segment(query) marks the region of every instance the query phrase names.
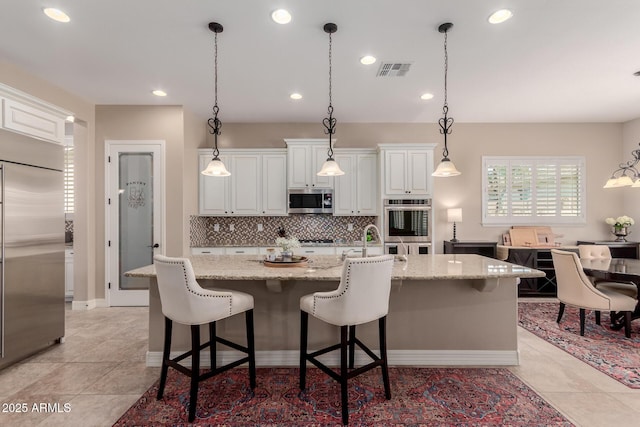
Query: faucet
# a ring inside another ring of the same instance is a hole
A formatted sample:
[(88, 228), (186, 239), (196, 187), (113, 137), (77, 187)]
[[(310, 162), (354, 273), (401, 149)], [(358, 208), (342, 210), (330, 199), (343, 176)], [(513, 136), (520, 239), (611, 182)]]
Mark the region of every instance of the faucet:
[(376, 225), (372, 224), (366, 225), (363, 231), (363, 242), (362, 257), (367, 257), (367, 231), (372, 228), (375, 230), (379, 240), (380, 238), (380, 232)]
[(341, 261), (344, 261), (347, 257), (349, 253), (354, 252), (354, 249), (349, 249), (347, 250), (343, 250), (341, 256)]

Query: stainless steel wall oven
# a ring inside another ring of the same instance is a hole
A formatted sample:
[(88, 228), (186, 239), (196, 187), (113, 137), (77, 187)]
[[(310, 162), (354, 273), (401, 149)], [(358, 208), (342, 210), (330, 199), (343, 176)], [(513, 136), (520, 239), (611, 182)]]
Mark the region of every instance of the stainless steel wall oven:
[(432, 213), (431, 199), (384, 199), (384, 237), (385, 243), (394, 243), (398, 242), (415, 243), (431, 243), (431, 211)]

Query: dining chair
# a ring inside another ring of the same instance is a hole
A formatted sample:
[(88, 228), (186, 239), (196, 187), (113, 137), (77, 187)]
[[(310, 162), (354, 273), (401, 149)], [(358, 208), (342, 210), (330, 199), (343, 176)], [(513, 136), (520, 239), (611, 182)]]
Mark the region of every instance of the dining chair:
[(630, 338), (632, 312), (635, 308), (637, 300), (622, 293), (607, 289), (598, 289), (593, 285), (584, 272), (577, 253), (553, 249), (551, 250), (557, 283), (557, 296), (560, 302), (557, 324), (561, 321), (566, 304), (579, 308), (580, 316), (580, 335), (584, 337), (585, 315), (585, 309), (596, 310), (596, 323), (600, 324), (599, 311), (612, 311), (624, 313), (624, 319), (625, 337)]
[[(381, 370), (386, 400), (391, 399), (386, 348), (386, 318), (389, 308), (389, 299), (394, 256), (390, 254), (376, 257), (360, 258), (348, 258), (344, 261), (341, 279), (337, 289), (329, 292), (318, 292), (300, 297), (301, 319), (300, 366), (300, 389), (304, 392), (306, 385), (306, 367), (307, 361), (312, 363), (341, 384), (341, 397), (342, 423), (349, 424), (347, 380), (379, 366)], [(340, 343), (309, 353), (307, 348), (308, 334), (308, 314), (322, 321), (340, 327)], [(356, 326), (378, 320), (379, 346), (379, 357), (356, 337)], [(319, 361), (316, 357), (340, 349), (340, 371), (335, 371)], [(355, 369), (355, 344), (374, 361)]]
[[(630, 282), (597, 279), (592, 277), (589, 277), (593, 284), (600, 290), (604, 289), (616, 291), (637, 299), (638, 295), (637, 286)], [(612, 260), (611, 252), (609, 247), (605, 245), (578, 245), (579, 254), (580, 259), (601, 260)]]
[[(188, 415), (189, 422), (194, 422), (199, 382), (244, 363), (249, 362), (249, 380), (251, 391), (255, 388), (256, 383), (253, 316), (254, 301), (251, 295), (237, 291), (205, 289), (197, 283), (190, 260), (183, 258), (172, 258), (156, 254), (154, 261), (162, 311), (165, 317), (164, 347), (160, 382), (157, 395), (158, 400), (162, 399), (169, 366), (191, 378)], [(243, 346), (220, 337), (216, 336), (216, 321), (245, 312), (247, 346)], [(170, 358), (172, 327), (174, 321), (191, 327), (191, 350), (181, 354), (173, 359)], [(216, 342), (247, 354), (248, 356), (216, 368)], [(200, 351), (209, 347), (211, 370), (200, 374)], [(209, 341), (203, 344), (200, 343), (200, 325), (209, 324)], [(191, 355), (191, 370), (178, 363)]]

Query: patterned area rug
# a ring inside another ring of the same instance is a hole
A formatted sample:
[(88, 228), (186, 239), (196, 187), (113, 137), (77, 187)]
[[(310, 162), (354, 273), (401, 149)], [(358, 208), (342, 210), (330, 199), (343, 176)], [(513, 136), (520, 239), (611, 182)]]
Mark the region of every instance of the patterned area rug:
[[(390, 426), (394, 425), (429, 426), (572, 426), (563, 416), (505, 368), (390, 368), (392, 400), (385, 400), (380, 371), (374, 370), (350, 380), (349, 397), (350, 426)], [(253, 397), (248, 388), (247, 368), (237, 368), (200, 383), (195, 424), (201, 426), (341, 426), (340, 392), (338, 384), (316, 368), (308, 368), (307, 391), (300, 393), (298, 386), (299, 371), (295, 368), (257, 368), (258, 383)], [(115, 426), (144, 426), (187, 425), (189, 379), (170, 368), (163, 401), (156, 401), (157, 383), (148, 390), (118, 421)]]
[(609, 326), (609, 313), (602, 313), (600, 326), (595, 323), (595, 314), (587, 309), (584, 336), (579, 335), (579, 309), (567, 306), (560, 324), (556, 323), (559, 306), (559, 302), (549, 303), (539, 303), (519, 302), (519, 325), (538, 336), (564, 350), (568, 353), (631, 388), (640, 388), (640, 325), (637, 320), (632, 323), (631, 338), (627, 339), (624, 335), (624, 330), (612, 330)]

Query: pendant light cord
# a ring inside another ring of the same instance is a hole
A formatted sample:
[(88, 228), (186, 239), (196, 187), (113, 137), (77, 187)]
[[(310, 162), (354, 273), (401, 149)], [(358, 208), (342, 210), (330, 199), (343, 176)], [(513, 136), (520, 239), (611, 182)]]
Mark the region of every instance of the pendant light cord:
[(214, 135), (214, 140), (213, 159), (217, 161), (219, 153), (217, 139), (221, 132), (222, 123), (218, 118), (219, 109), (218, 104), (218, 32), (214, 32), (215, 35), (214, 40), (214, 97), (213, 118), (208, 119), (209, 132)]
[(444, 33), (444, 96), (443, 113), (443, 117), (439, 119), (438, 123), (440, 127), (440, 133), (444, 135), (444, 140), (443, 159), (449, 160), (448, 157), (447, 134), (451, 134), (452, 130), (451, 128), (453, 124), (454, 120), (452, 117), (447, 117), (448, 111), (448, 94), (447, 87), (448, 65), (447, 35), (448, 28), (443, 31)]
[(332, 32), (328, 31), (329, 35), (329, 99), (328, 114), (328, 118), (323, 119), (323, 124), (326, 129), (324, 133), (329, 135), (329, 141), (328, 160), (333, 160), (332, 136), (335, 132), (336, 120), (332, 115), (333, 114), (332, 97)]

